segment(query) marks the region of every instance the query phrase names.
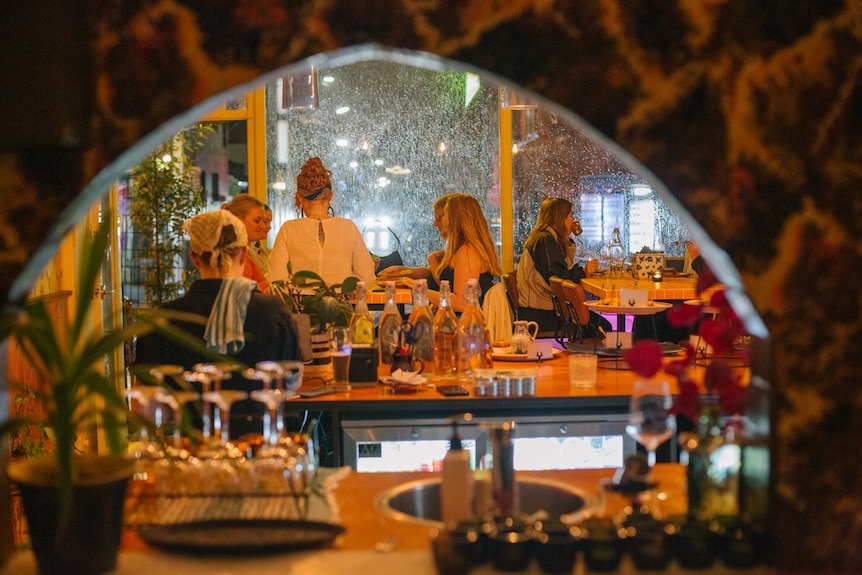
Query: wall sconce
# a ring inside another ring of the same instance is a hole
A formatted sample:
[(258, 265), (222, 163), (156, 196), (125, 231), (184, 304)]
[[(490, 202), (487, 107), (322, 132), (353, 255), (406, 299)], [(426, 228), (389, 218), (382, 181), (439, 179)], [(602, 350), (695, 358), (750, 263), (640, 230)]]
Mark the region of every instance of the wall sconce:
[(301, 72), (287, 76), (282, 79), (282, 108), (289, 110), (317, 110), (319, 106), (317, 78), (317, 71), (315, 67), (311, 66), (308, 71)]

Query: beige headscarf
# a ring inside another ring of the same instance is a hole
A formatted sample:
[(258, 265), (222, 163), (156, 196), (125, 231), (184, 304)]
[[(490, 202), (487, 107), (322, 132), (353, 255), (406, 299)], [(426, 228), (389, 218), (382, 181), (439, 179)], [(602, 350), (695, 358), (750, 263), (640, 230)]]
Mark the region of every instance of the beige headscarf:
[(196, 215), (184, 222), (182, 226), (190, 238), (191, 251), (201, 257), (215, 269), (225, 269), (230, 267), (232, 256), (236, 249), (248, 245), (247, 232), (241, 220), (226, 210), (221, 209)]

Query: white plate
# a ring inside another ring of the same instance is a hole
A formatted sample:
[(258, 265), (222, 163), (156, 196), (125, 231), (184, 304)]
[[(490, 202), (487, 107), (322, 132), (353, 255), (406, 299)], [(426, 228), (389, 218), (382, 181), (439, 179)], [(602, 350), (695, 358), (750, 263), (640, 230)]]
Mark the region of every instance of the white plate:
[[(536, 361), (536, 357), (530, 357), (526, 354), (521, 354), (515, 353), (513, 347), (509, 347), (507, 348), (493, 348), (492, 355), (492, 359), (500, 361), (534, 362)], [(553, 347), (553, 358), (543, 358), (543, 360), (556, 358), (563, 352), (559, 349)]]

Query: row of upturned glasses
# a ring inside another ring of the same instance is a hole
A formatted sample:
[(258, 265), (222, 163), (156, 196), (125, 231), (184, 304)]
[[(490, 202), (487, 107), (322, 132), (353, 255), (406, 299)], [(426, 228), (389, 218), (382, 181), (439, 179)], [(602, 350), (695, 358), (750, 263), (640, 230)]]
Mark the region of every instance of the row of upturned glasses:
[[(125, 391), (135, 411), (144, 421), (140, 428), (140, 440), (129, 452), (136, 459), (135, 494), (174, 497), (190, 496), (261, 495), (293, 496), (299, 518), (307, 517), (308, 498), (317, 469), (314, 447), (309, 436), (286, 433), (282, 409), (285, 401), (294, 395), (301, 382), (303, 363), (294, 361), (264, 361), (241, 373), (245, 379), (261, 381), (261, 388), (251, 392), (223, 389), (222, 383), (238, 371), (237, 365), (220, 363), (201, 363), (188, 370), (172, 365), (157, 366), (149, 371), (156, 385), (137, 384)], [(230, 413), (232, 404), (250, 397), (266, 406), (263, 424), (263, 443), (253, 455), (243, 451), (230, 439)], [(202, 437), (194, 449), (182, 434), (183, 412), (190, 403), (201, 401), (203, 427)], [(176, 390), (167, 382), (171, 378), (181, 390)], [(191, 384), (197, 384), (201, 391), (191, 391)], [(167, 428), (172, 428), (170, 435), (165, 437)], [(147, 421), (152, 412), (152, 422)]]

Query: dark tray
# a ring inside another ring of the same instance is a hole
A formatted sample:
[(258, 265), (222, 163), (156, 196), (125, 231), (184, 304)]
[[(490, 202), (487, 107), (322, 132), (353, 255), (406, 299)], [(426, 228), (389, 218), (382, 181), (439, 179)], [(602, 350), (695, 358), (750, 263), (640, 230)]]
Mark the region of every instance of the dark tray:
[(138, 527), (139, 536), (147, 543), (160, 549), (191, 554), (211, 554), (241, 555), (318, 548), (329, 544), (346, 530), (340, 525), (320, 522), (293, 520), (211, 520), (165, 525), (149, 525)]

